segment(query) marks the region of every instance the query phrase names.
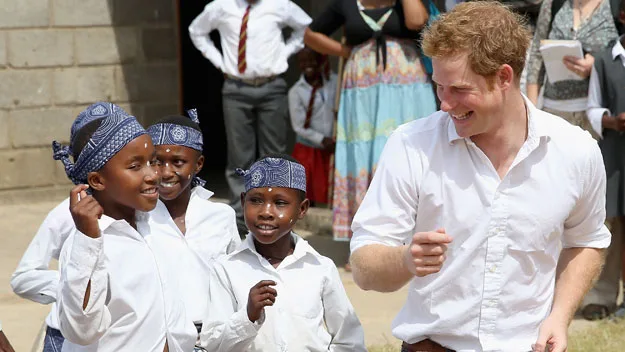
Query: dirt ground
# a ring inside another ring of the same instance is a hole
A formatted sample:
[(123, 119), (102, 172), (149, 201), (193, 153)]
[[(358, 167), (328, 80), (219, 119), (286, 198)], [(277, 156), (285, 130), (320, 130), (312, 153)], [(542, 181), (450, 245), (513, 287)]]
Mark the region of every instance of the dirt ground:
[[(37, 339), (49, 307), (22, 299), (13, 294), (9, 283), (11, 275), (38, 227), (45, 216), (62, 198), (54, 202), (48, 202), (8, 205), (0, 206), (0, 228), (2, 232), (0, 248), (0, 318), (5, 332), (17, 352), (36, 350), (41, 350), (37, 345)], [(390, 294), (362, 291), (355, 285), (350, 274), (341, 270), (341, 275), (347, 292), (363, 325), (367, 345), (393, 343), (398, 343), (391, 334), (390, 323), (403, 304), (406, 296), (406, 289)], [(329, 236), (307, 236), (308, 241), (323, 254), (333, 258), (338, 265), (346, 262), (349, 244), (333, 242)], [(584, 328), (589, 323), (582, 321), (575, 321), (572, 327), (572, 332)]]

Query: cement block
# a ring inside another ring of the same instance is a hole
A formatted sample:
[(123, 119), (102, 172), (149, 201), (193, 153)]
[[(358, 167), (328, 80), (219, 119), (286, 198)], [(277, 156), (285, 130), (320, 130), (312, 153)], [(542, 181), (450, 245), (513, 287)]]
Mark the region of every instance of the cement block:
[(65, 108), (53, 108), (18, 110), (14, 110), (10, 112), (10, 131), (13, 147), (18, 148), (22, 147), (47, 146), (54, 140), (65, 143), (69, 142), (70, 127), (76, 115), (71, 108), (67, 107)]
[(148, 126), (169, 115), (179, 114), (180, 112), (178, 104), (174, 103), (172, 104), (151, 104), (144, 107), (145, 112), (141, 119), (144, 126)]
[(77, 78), (78, 68), (62, 68), (52, 71), (53, 99), (56, 104), (74, 104), (77, 100)]
[(161, 64), (157, 65), (147, 65), (143, 66), (129, 65), (123, 65), (115, 70), (115, 85), (116, 89), (115, 98), (121, 101), (157, 102), (161, 103), (174, 102), (178, 102), (178, 68), (176, 64)]
[(18, 150), (8, 150), (0, 151), (0, 170), (4, 170), (0, 174), (0, 189), (6, 189), (52, 185), (56, 180), (54, 174), (56, 166), (56, 162), (52, 157), (52, 152), (51, 148), (30, 148)]
[(14, 67), (21, 68), (26, 67), (71, 66), (74, 62), (74, 36), (72, 30), (18, 30), (10, 31), (8, 36), (9, 58), (9, 63)]
[(80, 29), (76, 31), (76, 54), (78, 64), (112, 64), (131, 61), (135, 59), (137, 55), (137, 37), (135, 29), (130, 27), (118, 27), (112, 28), (96, 28)]
[(46, 0), (21, 0), (17, 1), (11, 0), (5, 0), (0, 2), (0, 28), (13, 28), (20, 27), (24, 28), (43, 27), (47, 27), (49, 24), (49, 7), (50, 1)]
[(4, 111), (0, 110), (0, 149), (5, 149), (10, 147), (9, 128), (9, 123), (8, 114)]
[(49, 105), (51, 98), (51, 71), (47, 70), (0, 70), (0, 98), (0, 108), (33, 107)]
[(125, 25), (147, 23), (174, 23), (175, 3), (169, 0), (135, 0), (131, 1), (125, 0), (112, 0), (113, 9), (112, 11), (114, 23), (118, 25)]
[(0, 68), (4, 68), (6, 66), (7, 62), (7, 42), (5, 32), (1, 31), (0, 32)]
[(147, 62), (166, 60), (175, 61), (177, 57), (177, 45), (175, 32), (173, 28), (143, 28), (141, 37), (143, 53)]
[(109, 7), (110, 1), (100, 0), (53, 0), (52, 22), (54, 26), (86, 26), (109, 25), (113, 24)]

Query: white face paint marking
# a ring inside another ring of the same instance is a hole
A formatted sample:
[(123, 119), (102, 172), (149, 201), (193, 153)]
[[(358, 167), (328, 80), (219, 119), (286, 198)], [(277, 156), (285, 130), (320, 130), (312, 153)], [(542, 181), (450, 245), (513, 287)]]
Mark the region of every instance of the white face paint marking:
[(164, 165), (167, 167), (169, 167), (169, 164), (167, 163)]
[(268, 192), (272, 192), (272, 188), (270, 188), (269, 187)]
[(284, 216), (284, 214), (279, 214), (280, 215), (278, 216), (281, 220)]
[(166, 152), (169, 153), (170, 151), (169, 147), (167, 150), (166, 148)]
[(291, 223), (289, 224), (293, 223), (293, 219), (290, 219), (289, 223)]
[(190, 179), (191, 178), (191, 174), (189, 174), (187, 178), (188, 179)]
[(145, 143), (144, 146), (144, 148), (148, 149), (147, 148), (147, 143)]
[(266, 207), (269, 208), (270, 208), (270, 204), (267, 204)]
[(150, 167), (151, 166), (151, 162), (149, 161), (147, 161), (147, 167)]

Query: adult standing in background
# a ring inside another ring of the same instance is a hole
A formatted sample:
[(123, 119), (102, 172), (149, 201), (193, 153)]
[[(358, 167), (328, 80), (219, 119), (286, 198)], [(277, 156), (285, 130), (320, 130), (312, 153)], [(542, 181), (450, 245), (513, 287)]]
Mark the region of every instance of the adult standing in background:
[[(529, 58), (527, 72), (527, 96), (535, 105), (538, 101), (540, 86), (544, 84), (543, 110), (561, 117), (573, 124), (581, 127), (597, 137), (588, 120), (585, 112), (587, 104), (589, 82), (589, 78), (594, 61), (594, 55), (604, 50), (610, 41), (618, 37), (609, 0), (575, 0), (557, 1), (558, 6), (553, 6), (555, 0), (544, 0), (541, 6)], [(580, 77), (580, 80), (568, 80), (552, 83), (545, 76), (545, 71), (542, 56), (539, 50), (540, 46), (540, 41), (545, 39), (568, 40), (577, 40), (581, 42), (585, 54), (584, 58), (566, 57), (563, 63), (566, 67)]]
[[(226, 177), (231, 193), (231, 206), (236, 210), (239, 233), (246, 233), (240, 201), (240, 195), (244, 190), (243, 180), (234, 173), (236, 168), (248, 168), (258, 157), (269, 154), (286, 153), (287, 121), (287, 85), (282, 76), (288, 67), (288, 58), (303, 48), (303, 37), (306, 26), (311, 22), (311, 18), (299, 7), (290, 0), (214, 0), (207, 5), (203, 11), (191, 24), (189, 28), (190, 37), (198, 50), (218, 69), (224, 73), (225, 81), (222, 91), (227, 144), (227, 156)], [(220, 35), (223, 54), (216, 47), (209, 37), (209, 33), (216, 29)], [(282, 31), (286, 26), (293, 30), (288, 40), (284, 41)]]
[[(351, 236), (350, 226), (354, 215), (367, 190), (386, 140), (393, 130), (402, 124), (428, 115), (436, 111), (436, 103), (431, 84), (421, 59), (419, 43), (420, 31), (428, 22), (428, 12), (421, 0), (332, 0), (325, 10), (315, 19), (306, 32), (305, 43), (319, 53), (346, 57), (338, 117), (335, 162), (333, 203), (333, 231), (335, 240), (348, 240)], [(342, 44), (328, 36), (344, 25), (346, 42)]]

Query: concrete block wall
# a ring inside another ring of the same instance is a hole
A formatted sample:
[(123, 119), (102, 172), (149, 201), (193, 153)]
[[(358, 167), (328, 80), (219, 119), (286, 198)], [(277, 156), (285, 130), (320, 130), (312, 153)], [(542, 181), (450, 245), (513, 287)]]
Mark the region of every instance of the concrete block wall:
[[(0, 0), (0, 202), (15, 198), (19, 191), (28, 189), (31, 194), (40, 195), (59, 189), (67, 193), (69, 184), (60, 163), (53, 160), (50, 145), (53, 138), (67, 143), (71, 123), (79, 111), (92, 102), (105, 100), (117, 103), (146, 123), (179, 110), (178, 55), (174, 0)], [(32, 189), (41, 189), (44, 193), (32, 193)]]

